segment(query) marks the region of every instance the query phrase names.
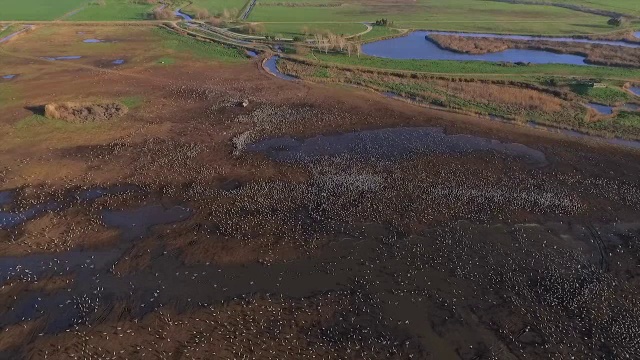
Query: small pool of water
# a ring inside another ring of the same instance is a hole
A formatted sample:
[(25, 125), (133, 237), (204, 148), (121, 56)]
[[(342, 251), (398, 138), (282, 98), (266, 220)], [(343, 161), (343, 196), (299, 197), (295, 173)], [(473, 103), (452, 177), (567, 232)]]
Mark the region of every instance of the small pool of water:
[(43, 59), (44, 59), (52, 61), (63, 60), (76, 60), (82, 58), (82, 56), (59, 56), (57, 57), (43, 57)]
[(85, 43), (99, 43), (103, 42), (103, 40), (97, 39), (86, 39), (82, 41)]
[(125, 60), (123, 59), (117, 59), (113, 61), (112, 60), (112, 64), (117, 65), (121, 65), (125, 63)]
[(102, 251), (81, 251), (73, 250), (62, 253), (46, 254), (38, 254), (23, 256), (0, 257), (0, 280), (4, 280), (8, 278), (23, 277), (36, 277), (43, 273), (66, 274), (83, 267), (101, 267), (114, 261), (118, 258), (120, 251), (116, 250)]
[(394, 59), (446, 60), (463, 61), (483, 61), (498, 62), (546, 64), (554, 63), (586, 66), (585, 57), (567, 54), (557, 54), (552, 52), (537, 50), (509, 49), (499, 52), (475, 55), (459, 53), (439, 48), (435, 43), (424, 37), (430, 33), (425, 31), (415, 31), (406, 36), (373, 42), (363, 45), (363, 53), (371, 56)]
[(548, 164), (545, 155), (539, 151), (520, 144), (510, 143), (503, 143), (496, 140), (463, 134), (453, 135), (446, 135), (442, 128), (428, 127), (416, 128), (395, 128), (354, 132), (335, 135), (321, 136), (299, 140), (289, 137), (274, 138), (263, 140), (248, 146), (247, 150), (265, 154), (275, 161), (288, 162), (307, 162), (327, 157), (350, 156), (365, 160), (392, 160), (405, 158), (418, 154), (464, 154), (479, 151), (491, 151), (523, 159), (529, 163), (542, 166)]
[(272, 57), (266, 60), (264, 64), (265, 67), (274, 75), (279, 78), (284, 80), (291, 81), (297, 80), (297, 78), (282, 73), (278, 70), (277, 66), (277, 62), (279, 58), (278, 56), (272, 56)]
[(592, 109), (596, 110), (599, 114), (605, 115), (609, 115), (613, 114), (613, 107), (605, 105), (594, 103), (588, 103), (587, 106)]
[(640, 31), (636, 32), (634, 34), (635, 37), (640, 39)]
[(629, 88), (630, 91), (637, 96), (640, 96), (640, 87), (633, 87)]
[[(53, 212), (60, 211), (70, 206), (71, 202), (88, 202), (96, 200), (104, 196), (130, 193), (140, 191), (138, 187), (134, 186), (116, 186), (109, 188), (97, 188), (85, 189), (74, 192), (69, 195), (63, 200), (54, 200), (34, 205), (27, 209), (20, 212), (12, 211), (0, 211), (0, 229), (11, 229), (39, 216), (47, 212)], [(11, 201), (1, 205), (9, 205), (13, 200), (13, 194), (11, 194)]]
[(27, 30), (30, 27), (26, 27), (22, 29), (7, 36), (3, 38), (0, 38), (0, 43), (6, 42), (7, 41), (18, 35), (23, 32)]
[(10, 190), (6, 190), (8, 191), (0, 191), (0, 206), (8, 205), (9, 204), (13, 202), (14, 196), (14, 192)]
[(175, 16), (179, 17), (186, 21), (192, 21), (193, 19), (192, 17), (182, 12), (181, 13), (181, 9), (177, 9), (174, 14), (175, 14)]
[(257, 57), (258, 54), (257, 53), (253, 51), (247, 50), (246, 53), (248, 56), (253, 57)]
[(14, 74), (9, 74), (7, 75), (3, 75), (2, 78), (6, 80), (10, 80), (14, 78), (15, 77), (17, 76)]
[(102, 217), (103, 222), (108, 226), (121, 229), (123, 239), (128, 240), (144, 237), (154, 225), (169, 224), (186, 220), (192, 215), (192, 210), (188, 208), (177, 206), (166, 208), (161, 205), (149, 205), (137, 209), (121, 210), (107, 210), (103, 212)]

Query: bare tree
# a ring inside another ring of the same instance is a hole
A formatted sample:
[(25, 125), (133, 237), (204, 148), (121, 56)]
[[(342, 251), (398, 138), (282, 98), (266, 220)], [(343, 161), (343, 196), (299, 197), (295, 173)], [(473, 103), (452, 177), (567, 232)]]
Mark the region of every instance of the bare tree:
[(196, 19), (203, 20), (207, 19), (211, 17), (208, 10), (203, 8), (199, 8), (195, 10), (195, 17)]
[(329, 38), (323, 38), (321, 43), (321, 47), (324, 52), (327, 53), (331, 48), (331, 44)]
[(338, 36), (337, 40), (337, 44), (340, 51), (344, 51), (346, 44), (347, 46), (347, 41), (345, 37), (343, 36)]
[(319, 50), (321, 50), (321, 45), (322, 35), (318, 33), (315, 33), (314, 36), (314, 43), (318, 49)]
[(337, 46), (337, 40), (338, 36), (334, 34), (329, 32), (327, 35), (328, 39), (328, 42), (331, 49), (335, 49)]

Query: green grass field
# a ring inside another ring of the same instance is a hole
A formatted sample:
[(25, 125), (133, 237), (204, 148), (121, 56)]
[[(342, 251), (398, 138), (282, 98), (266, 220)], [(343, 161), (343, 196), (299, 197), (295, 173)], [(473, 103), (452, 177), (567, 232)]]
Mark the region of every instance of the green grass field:
[(586, 7), (606, 10), (618, 12), (626, 14), (640, 16), (640, 3), (636, 0), (557, 0), (553, 2), (560, 3), (564, 3), (568, 4), (581, 5)]
[[(424, 0), (391, 2), (378, 0), (369, 1), (365, 4), (352, 0), (335, 1), (331, 0), (260, 0), (248, 20), (265, 23), (270, 34), (296, 35), (302, 26), (346, 34), (356, 33), (362, 22), (370, 22), (383, 17), (392, 20), (397, 28), (418, 29), (429, 29), (558, 35), (602, 33), (616, 30), (607, 24), (607, 17), (548, 5), (523, 5), (481, 0)], [(7, 1), (0, 13), (0, 20), (55, 20), (67, 15), (63, 20), (72, 21), (127, 21), (144, 20), (149, 12), (159, 4), (148, 4), (132, 0), (102, 0), (104, 5), (96, 5), (100, 1), (82, 0), (25, 0), (21, 1)], [(182, 6), (187, 13), (193, 13), (197, 9), (207, 9), (213, 16), (225, 9), (242, 9), (248, 2), (244, 0), (197, 0), (180, 2), (171, 0), (168, 4), (172, 8)], [(640, 2), (632, 0), (558, 0), (563, 3), (580, 4), (594, 8), (640, 15)]]
[(128, 0), (104, 0), (106, 5), (88, 5), (80, 11), (65, 19), (65, 20), (76, 21), (109, 21), (116, 20), (120, 21), (135, 20), (144, 20), (152, 9), (159, 5), (136, 4)]
[(49, 0), (4, 0), (0, 10), (0, 20), (7, 21), (13, 20), (18, 21), (43, 20), (54, 20), (75, 9), (80, 7), (88, 1), (86, 0), (59, 0), (55, 1)]
[(193, 0), (192, 4), (181, 8), (188, 13), (193, 11), (199, 8), (203, 9), (207, 9), (211, 15), (216, 15), (226, 9), (230, 11), (235, 9), (235, 10), (239, 11), (246, 5), (247, 1), (245, 0)]
[(632, 96), (627, 92), (619, 88), (613, 87), (599, 88), (595, 88), (586, 86), (578, 85), (573, 85), (572, 90), (576, 93), (585, 97), (592, 101), (603, 104), (612, 105), (630, 100)]
[[(282, 3), (276, 0), (267, 0), (258, 3), (248, 20), (261, 22), (287, 24), (293, 28), (299, 27), (303, 24), (311, 25), (320, 22), (348, 23), (370, 21), (384, 17), (394, 21), (396, 27), (418, 29), (434, 29), (468, 31), (482, 31), (539, 34), (584, 34), (608, 32), (615, 29), (607, 24), (608, 18), (553, 6), (511, 4), (480, 0), (452, 0), (448, 1), (430, 0), (420, 0), (416, 2), (380, 3), (374, 2), (365, 4), (345, 2), (343, 6), (267, 6), (269, 2)], [(298, 0), (304, 4), (314, 4), (304, 0)]]
[(303, 27), (306, 27), (312, 33), (330, 31), (336, 34), (347, 35), (357, 34), (366, 30), (366, 26), (360, 23), (342, 23), (338, 24), (330, 23), (316, 23), (308, 25), (302, 24), (293, 25), (291, 24), (265, 24), (265, 30), (267, 34), (274, 35), (282, 35), (286, 37), (303, 36)]
[(161, 43), (164, 48), (176, 53), (185, 54), (189, 54), (197, 58), (223, 61), (228, 62), (236, 62), (245, 61), (247, 57), (243, 50), (218, 44), (210, 43), (199, 41), (189, 37), (182, 36), (161, 28), (157, 28), (152, 31), (161, 39)]

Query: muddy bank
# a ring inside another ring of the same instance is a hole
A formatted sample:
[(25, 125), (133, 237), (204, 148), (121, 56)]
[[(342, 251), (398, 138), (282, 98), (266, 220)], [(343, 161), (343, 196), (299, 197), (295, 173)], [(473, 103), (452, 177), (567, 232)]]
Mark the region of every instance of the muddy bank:
[(443, 49), (461, 53), (478, 55), (499, 52), (511, 49), (521, 49), (547, 51), (562, 54), (572, 54), (586, 57), (585, 62), (596, 65), (632, 67), (640, 67), (640, 48), (625, 47), (600, 44), (549, 41), (543, 40), (519, 40), (499, 38), (470, 37), (453, 35), (429, 34), (427, 38)]
[(68, 102), (64, 103), (51, 103), (44, 106), (44, 115), (51, 119), (57, 119), (72, 122), (85, 122), (104, 121), (113, 119), (124, 116), (128, 112), (128, 108), (124, 105), (120, 103), (107, 103), (97, 104), (77, 103)]

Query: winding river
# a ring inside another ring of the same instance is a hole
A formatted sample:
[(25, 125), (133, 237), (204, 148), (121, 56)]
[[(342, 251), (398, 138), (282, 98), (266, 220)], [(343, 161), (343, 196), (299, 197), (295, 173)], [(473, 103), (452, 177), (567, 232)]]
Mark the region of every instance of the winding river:
[(284, 80), (291, 81), (297, 80), (297, 78), (283, 73), (278, 70), (277, 66), (277, 62), (279, 58), (278, 56), (272, 56), (264, 62), (264, 67), (273, 75), (279, 78)]

